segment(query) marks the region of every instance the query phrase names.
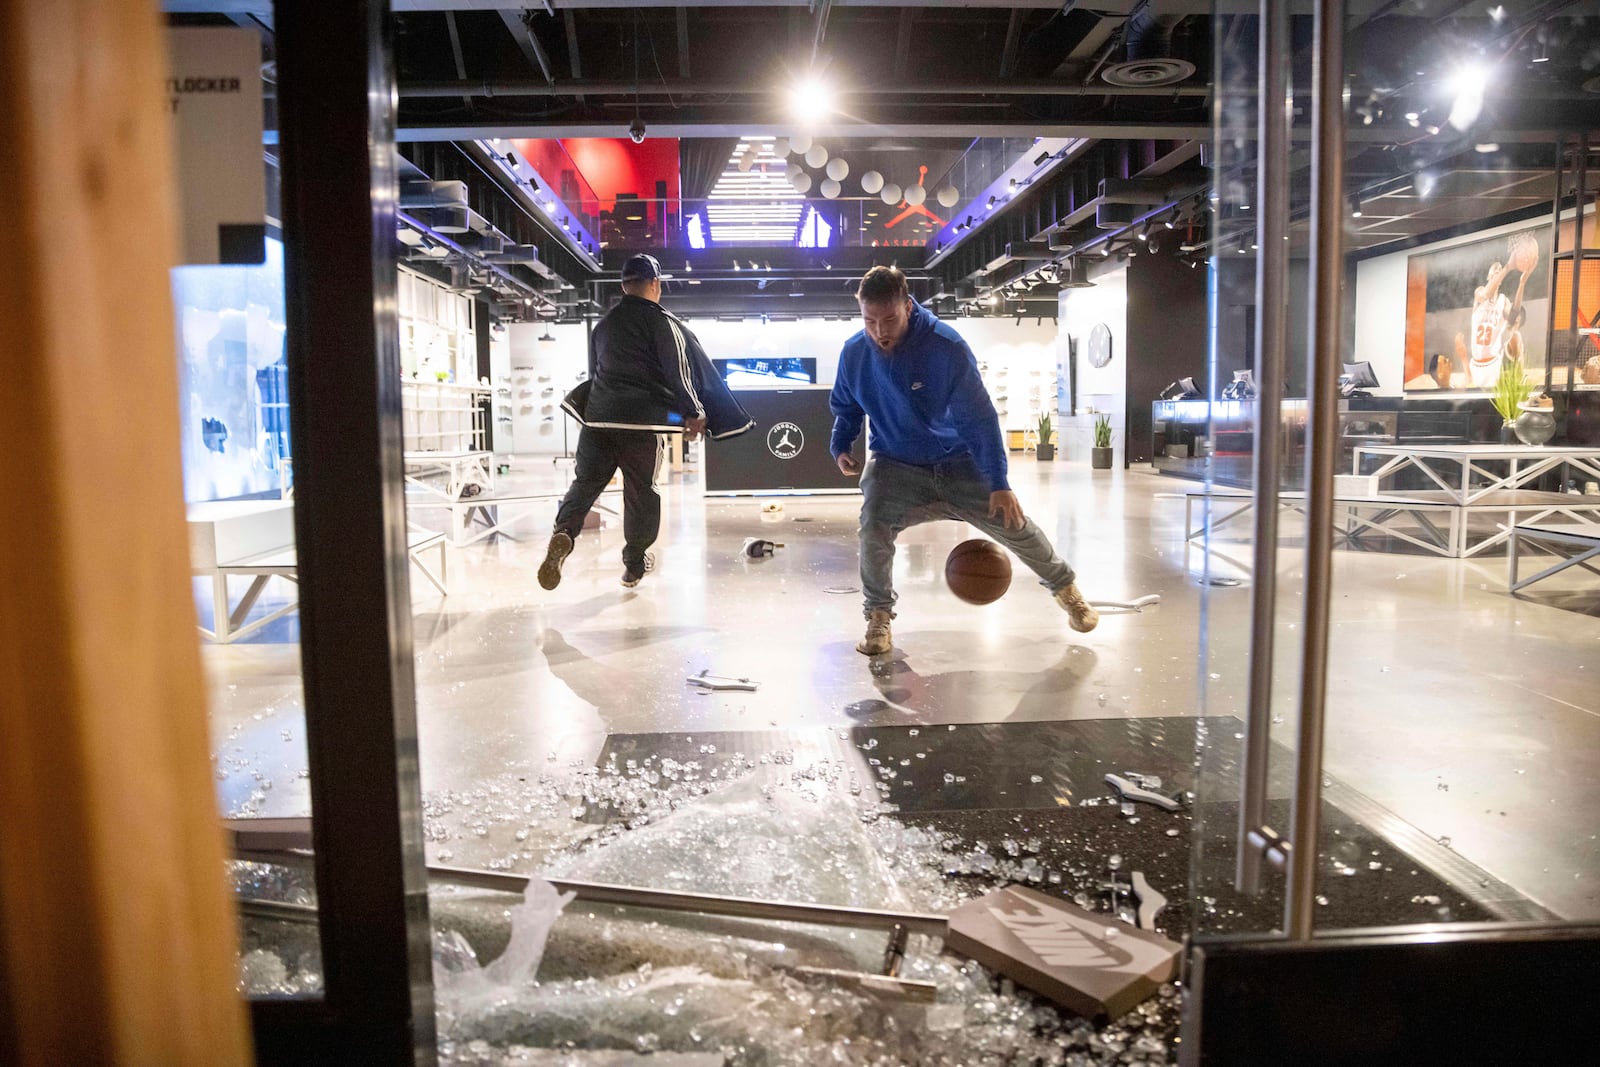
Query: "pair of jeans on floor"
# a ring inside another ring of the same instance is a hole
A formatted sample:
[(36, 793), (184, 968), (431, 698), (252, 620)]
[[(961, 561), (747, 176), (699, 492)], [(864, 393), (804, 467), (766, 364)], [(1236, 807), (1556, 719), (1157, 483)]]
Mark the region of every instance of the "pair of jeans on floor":
[(896, 536), (905, 529), (928, 521), (953, 520), (969, 523), (1013, 553), (1039, 576), (1041, 583), (1053, 593), (1074, 582), (1074, 571), (1058, 556), (1045, 534), (1030, 518), (1021, 529), (1007, 529), (1000, 519), (989, 517), (990, 488), (970, 454), (929, 466), (906, 464), (874, 454), (860, 479), (864, 497), (859, 526), (860, 564), (865, 616), (874, 610), (892, 610), (897, 598), (891, 583)]

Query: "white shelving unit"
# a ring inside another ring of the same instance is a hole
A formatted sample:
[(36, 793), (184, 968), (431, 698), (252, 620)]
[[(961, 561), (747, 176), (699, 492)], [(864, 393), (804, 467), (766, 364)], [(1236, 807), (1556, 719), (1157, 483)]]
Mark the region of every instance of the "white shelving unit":
[(485, 451), (484, 410), (481, 401), (493, 393), (492, 387), (425, 381), (402, 381), (402, 424), (403, 448), (406, 453), (437, 452), (456, 453)]

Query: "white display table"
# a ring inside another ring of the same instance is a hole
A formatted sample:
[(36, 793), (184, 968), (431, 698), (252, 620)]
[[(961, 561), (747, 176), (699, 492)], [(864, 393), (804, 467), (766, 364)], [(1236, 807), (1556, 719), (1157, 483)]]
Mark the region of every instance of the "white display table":
[[(298, 603), (291, 602), (257, 618), (246, 621), (270, 578), (277, 577), (297, 582), (297, 558), (294, 544), (293, 501), (274, 500), (219, 501), (190, 504), (187, 508), (192, 575), (211, 579), (213, 595), (213, 629), (199, 628), (202, 634), (222, 644), (233, 643), (297, 609)], [(442, 595), (448, 595), (446, 584), (445, 535), (423, 531), (408, 533), (408, 558)], [(229, 577), (250, 577), (251, 583), (236, 605), (232, 605), (228, 584)], [(422, 561), (423, 552), (438, 549), (437, 573)]]
[[(492, 453), (485, 451), (409, 451), (404, 453), (405, 480), (409, 485), (452, 501), (460, 499), (465, 488), (470, 485), (476, 485), (482, 493), (493, 492), (494, 484)], [(443, 475), (444, 479), (443, 487), (429, 479)]]
[[(1592, 522), (1562, 524), (1521, 524), (1514, 527), (1511, 533), (1508, 580), (1510, 592), (1515, 593), (1533, 584), (1573, 567), (1578, 567), (1600, 576), (1600, 567), (1593, 561), (1600, 560), (1600, 523)], [(1521, 547), (1528, 542), (1557, 556), (1557, 562), (1528, 577), (1519, 578), (1519, 560)]]
[[(1600, 446), (1538, 446), (1479, 444), (1409, 445), (1360, 445), (1354, 446), (1353, 474), (1359, 474), (1363, 455), (1391, 457), (1371, 476), (1381, 493), (1383, 480), (1409, 467), (1422, 471), (1441, 489), (1463, 505), (1472, 504), (1492, 493), (1513, 490), (1564, 464), (1583, 472), (1591, 480), (1600, 480)], [(1488, 462), (1505, 462), (1506, 471), (1495, 471), (1482, 466)]]
[[(1461, 511), (1460, 521), (1454, 524), (1452, 556), (1466, 559), (1508, 542), (1514, 527), (1547, 524), (1552, 520), (1584, 523), (1600, 516), (1600, 496), (1538, 491), (1521, 488), (1541, 476), (1563, 466), (1582, 472), (1586, 480), (1600, 480), (1600, 446), (1531, 446), (1491, 444), (1381, 445), (1363, 444), (1354, 447), (1354, 472), (1359, 475), (1363, 455), (1390, 457), (1370, 476), (1375, 498), (1399, 497), (1450, 504)], [(1421, 471), (1439, 488), (1425, 491), (1393, 491), (1384, 488), (1384, 482), (1408, 467)], [(1483, 520), (1474, 534), (1472, 519)]]

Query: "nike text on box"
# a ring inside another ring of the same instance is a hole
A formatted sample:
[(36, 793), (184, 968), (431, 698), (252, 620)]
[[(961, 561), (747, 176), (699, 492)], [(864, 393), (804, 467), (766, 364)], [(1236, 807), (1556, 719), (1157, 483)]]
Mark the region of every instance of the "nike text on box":
[(950, 914), (946, 946), (1081, 1015), (1119, 1017), (1157, 991), (1160, 985), (1177, 974), (1181, 944), (1024, 887), (1011, 886), (972, 901)]

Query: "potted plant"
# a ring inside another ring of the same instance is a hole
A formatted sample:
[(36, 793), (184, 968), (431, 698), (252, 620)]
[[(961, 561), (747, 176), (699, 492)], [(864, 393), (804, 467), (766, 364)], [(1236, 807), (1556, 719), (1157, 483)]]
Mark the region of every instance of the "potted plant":
[(1108, 415), (1101, 414), (1096, 417), (1094, 428), (1094, 445), (1092, 449), (1092, 469), (1103, 470), (1111, 470), (1113, 451), (1111, 444), (1111, 422)]
[(1041, 461), (1053, 461), (1055, 448), (1053, 441), (1053, 430), (1052, 419), (1048, 413), (1042, 413), (1038, 423), (1037, 459)]
[(1502, 362), (1499, 374), (1493, 385), (1490, 395), (1492, 405), (1503, 421), (1500, 434), (1500, 443), (1505, 444), (1517, 443), (1514, 427), (1519, 414), (1519, 406), (1529, 393), (1521, 362), (1510, 358), (1505, 358)]

